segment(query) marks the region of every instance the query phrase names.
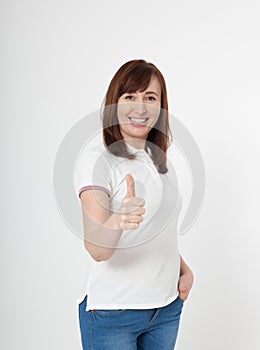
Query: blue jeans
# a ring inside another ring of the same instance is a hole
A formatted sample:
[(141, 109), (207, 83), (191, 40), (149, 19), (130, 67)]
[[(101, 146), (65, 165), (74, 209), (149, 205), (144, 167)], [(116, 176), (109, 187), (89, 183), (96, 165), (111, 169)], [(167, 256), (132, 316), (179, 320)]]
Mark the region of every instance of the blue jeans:
[(108, 309), (104, 310), (97, 309), (85, 311), (87, 300), (87, 294), (84, 300), (78, 305), (80, 327), (81, 337), (81, 341), (83, 350), (168, 350), (173, 350), (175, 345), (179, 327), (180, 317), (182, 310), (184, 301), (179, 296), (172, 302), (166, 306), (157, 308), (147, 309)]

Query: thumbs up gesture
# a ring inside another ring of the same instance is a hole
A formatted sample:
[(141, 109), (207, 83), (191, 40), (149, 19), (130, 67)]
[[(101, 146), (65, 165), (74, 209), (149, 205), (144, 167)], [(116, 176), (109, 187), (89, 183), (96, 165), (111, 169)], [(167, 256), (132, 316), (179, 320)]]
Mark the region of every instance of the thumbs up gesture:
[(126, 176), (127, 188), (127, 192), (124, 198), (123, 198), (121, 207), (119, 211), (120, 220), (119, 225), (121, 229), (129, 229), (138, 228), (139, 224), (143, 219), (142, 214), (144, 214), (145, 210), (144, 206), (145, 202), (143, 198), (136, 197), (135, 190), (135, 186), (134, 179), (131, 174), (127, 174)]

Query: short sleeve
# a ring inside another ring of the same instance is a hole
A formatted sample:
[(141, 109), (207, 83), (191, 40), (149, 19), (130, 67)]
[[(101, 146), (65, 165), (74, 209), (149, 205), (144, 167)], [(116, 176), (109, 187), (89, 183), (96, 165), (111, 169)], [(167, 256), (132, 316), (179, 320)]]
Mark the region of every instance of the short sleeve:
[(111, 183), (109, 173), (109, 165), (107, 160), (104, 155), (94, 150), (88, 150), (80, 153), (75, 163), (74, 172), (74, 186), (77, 197), (80, 203), (80, 195), (83, 191), (91, 189), (99, 189), (105, 191), (110, 198), (111, 194)]

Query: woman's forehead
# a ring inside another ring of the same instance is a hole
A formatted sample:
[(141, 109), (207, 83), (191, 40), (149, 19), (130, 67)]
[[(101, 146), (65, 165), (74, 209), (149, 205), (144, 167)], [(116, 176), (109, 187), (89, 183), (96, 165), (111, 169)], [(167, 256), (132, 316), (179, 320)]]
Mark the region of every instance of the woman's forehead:
[(138, 83), (133, 81), (132, 84), (126, 84), (131, 86), (124, 86), (123, 89), (124, 92), (123, 93), (131, 92), (132, 93), (140, 93), (140, 92), (144, 93), (153, 92), (160, 96), (161, 92), (161, 86), (158, 78), (154, 75), (152, 75), (149, 82), (145, 84), (144, 83), (138, 84)]

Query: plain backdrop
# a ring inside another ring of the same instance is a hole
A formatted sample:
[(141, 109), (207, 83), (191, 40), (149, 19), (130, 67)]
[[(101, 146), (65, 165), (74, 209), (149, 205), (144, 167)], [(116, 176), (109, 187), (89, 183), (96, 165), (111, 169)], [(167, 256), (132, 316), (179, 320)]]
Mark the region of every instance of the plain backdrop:
[(259, 157), (259, 110), (260, 51), (259, 44), (259, 2), (250, 0), (188, 1), (91, 1), (67, 0), (26, 1), (10, 0), (1, 2), (1, 83), (1, 293), (1, 327), (0, 348), (4, 350), (22, 349), (27, 350), (81, 350), (76, 300), (86, 282), (91, 261), (81, 239), (71, 232), (60, 216), (52, 196), (52, 172), (56, 152), (64, 136), (77, 121), (100, 107), (110, 80), (118, 68), (128, 60), (142, 58), (157, 65), (166, 79), (170, 110), (189, 130), (198, 144), (205, 164), (206, 178), (205, 202), (201, 213), (189, 232), (179, 238), (181, 254), (192, 269), (195, 277), (194, 284), (183, 310), (176, 350), (257, 350), (259, 346), (259, 259)]

